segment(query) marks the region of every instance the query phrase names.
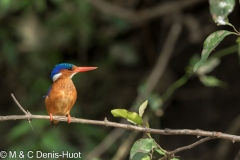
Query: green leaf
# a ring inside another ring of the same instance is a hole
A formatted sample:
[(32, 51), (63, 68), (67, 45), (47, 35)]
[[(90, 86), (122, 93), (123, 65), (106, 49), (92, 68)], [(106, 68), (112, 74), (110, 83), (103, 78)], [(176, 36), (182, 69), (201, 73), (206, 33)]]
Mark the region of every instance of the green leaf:
[(165, 155), (165, 152), (164, 151), (159, 149), (155, 149), (155, 151), (156, 151), (161, 155)]
[(147, 156), (141, 159), (142, 160), (151, 160), (150, 156)]
[(189, 67), (192, 67), (193, 68), (195, 64), (199, 61), (200, 61), (200, 56), (198, 54), (194, 54), (191, 58), (190, 57), (189, 64), (188, 63)]
[(209, 0), (210, 7), (210, 11), (213, 17), (213, 21), (214, 19), (215, 23), (218, 23), (218, 25), (226, 25), (228, 23), (227, 16), (233, 11), (235, 4), (235, 0)]
[(221, 31), (217, 31), (208, 36), (206, 40), (204, 42), (201, 58), (201, 60), (195, 64), (194, 68), (194, 72), (201, 66), (204, 64), (209, 56), (209, 55), (215, 47), (217, 47), (220, 42), (228, 35), (232, 34), (236, 34), (234, 32), (230, 32), (225, 30), (219, 30)]
[(143, 153), (139, 152), (135, 154), (131, 159), (132, 160), (141, 160), (147, 157), (148, 155), (148, 153)]
[(146, 108), (148, 104), (148, 100), (146, 100), (139, 108), (139, 116), (142, 117), (142, 115), (143, 115)]
[(135, 124), (142, 125), (143, 123), (143, 121), (141, 117), (135, 112), (130, 112), (124, 109), (113, 109), (115, 110), (111, 110), (111, 114), (112, 113), (114, 117), (121, 117), (126, 119), (131, 122)]
[(160, 108), (161, 108), (162, 104), (163, 104), (163, 100), (161, 96), (158, 94), (151, 94), (149, 97), (149, 105), (151, 108), (151, 109), (155, 111), (156, 110)]
[(207, 62), (199, 68), (196, 72), (198, 75), (204, 75), (211, 72), (212, 70), (220, 64), (220, 59), (218, 58), (212, 58), (208, 60), (207, 61)]
[(239, 43), (240, 41), (240, 37), (238, 37), (236, 41), (237, 42)]
[(144, 155), (148, 155), (151, 150), (157, 147), (156, 146), (156, 145), (153, 139), (147, 138), (145, 139), (140, 139), (135, 142), (132, 147), (130, 153), (130, 159), (134, 160), (132, 159), (136, 156), (139, 156), (139, 154), (143, 156)]
[(221, 87), (225, 88), (227, 85), (228, 84), (220, 80), (213, 76), (202, 76), (201, 75), (200, 80), (205, 86), (210, 87)]
[(169, 159), (172, 160), (179, 160), (179, 159), (175, 157), (176, 158)]

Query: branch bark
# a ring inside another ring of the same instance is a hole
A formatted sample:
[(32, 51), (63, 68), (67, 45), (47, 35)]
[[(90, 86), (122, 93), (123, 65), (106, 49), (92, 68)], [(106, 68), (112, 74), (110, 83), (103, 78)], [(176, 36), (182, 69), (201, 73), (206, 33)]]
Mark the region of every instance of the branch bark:
[(203, 138), (199, 140), (198, 141), (186, 146), (178, 148), (172, 151), (168, 152), (168, 154), (173, 155), (184, 150), (190, 149), (200, 144), (209, 140), (214, 139), (214, 137), (207, 137)]
[[(108, 121), (106, 118), (102, 121), (96, 120), (91, 120), (78, 118), (72, 117), (71, 120), (72, 123), (90, 124), (95, 125), (99, 125), (103, 126), (119, 128), (136, 131), (146, 133), (156, 134), (167, 135), (191, 135), (199, 137), (208, 137), (224, 139), (229, 140), (233, 142), (240, 142), (240, 136), (232, 135), (224, 133), (218, 132), (205, 131), (197, 129), (196, 130), (184, 129), (159, 129), (147, 128), (128, 124), (124, 124), (113, 122)], [(42, 119), (49, 120), (50, 117), (46, 115), (38, 115), (28, 114), (26, 115), (18, 115), (0, 116), (0, 121), (17, 120), (24, 119), (28, 120), (29, 119)], [(61, 116), (53, 116), (53, 120), (61, 121), (66, 122), (68, 121), (67, 117)]]

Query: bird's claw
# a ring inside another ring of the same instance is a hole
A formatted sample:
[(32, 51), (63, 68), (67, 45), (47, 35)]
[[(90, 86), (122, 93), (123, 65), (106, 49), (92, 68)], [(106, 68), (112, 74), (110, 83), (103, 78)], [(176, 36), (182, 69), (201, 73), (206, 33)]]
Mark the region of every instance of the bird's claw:
[(71, 117), (69, 113), (68, 115), (68, 123), (72, 122), (71, 121)]
[(51, 123), (53, 121), (53, 117), (51, 112), (50, 114), (50, 119)]

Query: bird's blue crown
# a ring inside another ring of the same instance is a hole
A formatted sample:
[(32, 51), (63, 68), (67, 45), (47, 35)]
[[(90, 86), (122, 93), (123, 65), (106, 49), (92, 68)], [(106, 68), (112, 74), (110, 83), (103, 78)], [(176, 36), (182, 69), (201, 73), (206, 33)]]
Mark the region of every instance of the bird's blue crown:
[(52, 71), (51, 73), (51, 77), (52, 79), (54, 75), (59, 73), (61, 69), (67, 69), (71, 70), (72, 69), (74, 65), (72, 64), (66, 63), (63, 63), (59, 64), (55, 65), (55, 66)]

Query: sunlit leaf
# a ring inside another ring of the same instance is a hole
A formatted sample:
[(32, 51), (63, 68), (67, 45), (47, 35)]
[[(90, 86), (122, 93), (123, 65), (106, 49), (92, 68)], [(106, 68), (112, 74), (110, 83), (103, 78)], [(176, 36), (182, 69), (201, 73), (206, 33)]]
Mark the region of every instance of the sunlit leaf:
[(164, 151), (159, 149), (155, 149), (155, 151), (156, 151), (161, 155), (165, 155), (165, 152)]
[(213, 76), (202, 76), (201, 75), (200, 80), (205, 86), (210, 87), (223, 87), (223, 88), (227, 86), (227, 83), (224, 82), (220, 80)]
[(141, 159), (142, 160), (151, 160), (150, 156), (147, 156)]
[(207, 62), (200, 67), (196, 72), (198, 75), (203, 75), (209, 73), (216, 67), (220, 64), (220, 59), (218, 58), (215, 58), (207, 60)]
[(146, 100), (139, 108), (139, 116), (142, 117), (142, 115), (143, 115), (146, 108), (148, 104), (148, 100)]
[(121, 117), (126, 119), (130, 122), (135, 124), (142, 125), (143, 123), (143, 121), (141, 117), (135, 112), (130, 112), (124, 109), (113, 109), (115, 110), (111, 110), (111, 114), (112, 113), (114, 117)]
[(235, 4), (235, 0), (209, 0), (210, 8), (211, 13), (213, 17), (213, 20), (220, 25), (226, 25), (228, 23), (227, 16), (233, 11)]
[(144, 153), (138, 152), (131, 158), (129, 159), (132, 160), (141, 160), (148, 156), (148, 153)]
[(194, 72), (201, 66), (204, 64), (209, 56), (209, 55), (215, 47), (219, 46), (217, 45), (228, 35), (233, 34), (235, 33), (224, 30), (219, 30), (221, 31), (217, 31), (208, 36), (206, 40), (204, 42), (203, 49), (201, 55), (201, 60), (197, 63), (195, 64), (194, 68)]
[(144, 156), (148, 155), (148, 154), (152, 149), (156, 148), (156, 145), (154, 141), (152, 140), (154, 139), (147, 138), (145, 139), (140, 139), (134, 143), (131, 149), (130, 154), (130, 159), (135, 160), (134, 156), (135, 158), (135, 156), (139, 156), (139, 154), (143, 156), (146, 155)]

